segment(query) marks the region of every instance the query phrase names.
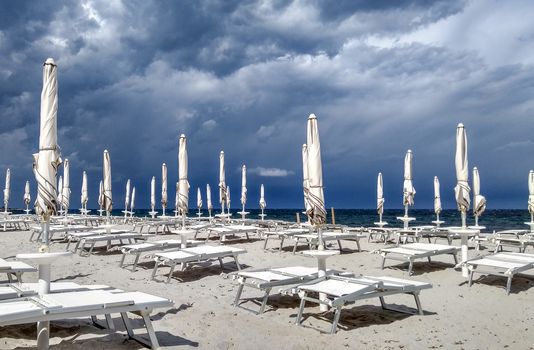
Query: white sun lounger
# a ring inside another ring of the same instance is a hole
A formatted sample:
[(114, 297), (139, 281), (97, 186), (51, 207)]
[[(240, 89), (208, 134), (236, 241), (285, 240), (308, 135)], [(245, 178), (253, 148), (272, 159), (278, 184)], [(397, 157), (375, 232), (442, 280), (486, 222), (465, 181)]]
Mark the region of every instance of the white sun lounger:
[(288, 229), (274, 230), (275, 231), (269, 230), (261, 232), (261, 236), (262, 236), (264, 240), (264, 244), (263, 249), (266, 250), (267, 248), (267, 243), (269, 239), (275, 239), (280, 241), (279, 247), (279, 251), (282, 251), (283, 244), (285, 239), (289, 239), (298, 234), (304, 234), (309, 233), (310, 229), (308, 228), (286, 228)]
[[(38, 283), (29, 283), (14, 283), (0, 284), (0, 300), (4, 300), (25, 297), (33, 296), (38, 294)], [(52, 282), (50, 285), (50, 293), (95, 290), (113, 290), (114, 288), (104, 285), (83, 285), (73, 282)]]
[(382, 261), (381, 268), (384, 269), (386, 259), (396, 260), (409, 263), (408, 274), (411, 275), (414, 261), (420, 259), (427, 259), (431, 263), (431, 257), (437, 255), (448, 254), (452, 255), (456, 264), (458, 263), (456, 255), (460, 248), (454, 246), (437, 244), (421, 243), (412, 243), (397, 247), (383, 248), (378, 251), (382, 257)]
[[(358, 251), (361, 251), (359, 240), (365, 237), (365, 235), (361, 233), (357, 232), (329, 232), (327, 231), (322, 233), (323, 243), (331, 241), (337, 241), (340, 252), (343, 249), (340, 241), (352, 241), (356, 242)], [(309, 233), (307, 234), (297, 234), (293, 237), (295, 242), (294, 244), (293, 251), (294, 255), (296, 253), (298, 245), (303, 240), (311, 250), (313, 245), (314, 246), (318, 245), (319, 241), (318, 234), (316, 233)]]
[(19, 230), (23, 230), (22, 226), (25, 230), (29, 228), (28, 221), (24, 219), (18, 218), (9, 218), (1, 219), (0, 217), (0, 225), (4, 227), (3, 228), (4, 233), (8, 229)]
[[(312, 280), (318, 277), (317, 267), (292, 266), (292, 267), (272, 268), (260, 269), (234, 272), (224, 276), (237, 281), (239, 285), (234, 302), (234, 307), (239, 307), (256, 314), (261, 314), (263, 313), (271, 291), (275, 287), (285, 287), (301, 283), (305, 281)], [(262, 299), (259, 311), (255, 311), (251, 309), (243, 307), (240, 303), (242, 293), (245, 286), (260, 290), (264, 293)], [(332, 269), (326, 272), (332, 274)]]
[(210, 227), (207, 229), (208, 233), (206, 240), (207, 242), (211, 236), (215, 235), (219, 237), (219, 242), (222, 243), (226, 241), (228, 236), (236, 236), (241, 234), (245, 235), (247, 240), (249, 240), (249, 234), (258, 232), (259, 228), (255, 226), (235, 225), (229, 225), (225, 226), (215, 227)]
[[(64, 292), (54, 293), (43, 296), (34, 296), (0, 301), (0, 326), (16, 325), (81, 317), (89, 317), (93, 319), (100, 315), (109, 315), (113, 313), (120, 313), (129, 337), (151, 348), (158, 348), (159, 344), (149, 316), (153, 309), (171, 307), (174, 303), (170, 300), (139, 292), (125, 292), (119, 291), (115, 292), (99, 290)], [(138, 314), (143, 318), (149, 339), (148, 341), (135, 335), (127, 313)]]
[[(399, 294), (408, 294), (414, 297), (417, 308), (417, 313), (423, 315), (424, 313), (420, 303), (419, 294), (421, 290), (433, 287), (429, 283), (386, 277), (373, 277), (369, 276), (351, 277), (345, 277), (329, 275), (301, 284), (289, 290), (288, 294), (298, 294), (301, 300), (296, 322), (300, 326), (306, 301), (325, 305), (335, 309), (334, 316), (330, 332), (335, 334), (340, 316), (342, 306), (361, 300), (375, 298), (379, 298), (381, 305), (383, 309), (412, 314), (416, 313), (410, 311), (390, 306), (385, 303), (384, 297)], [(327, 295), (323, 300), (309, 294), (314, 295), (317, 293), (323, 293)]]
[(6, 273), (9, 282), (13, 282), (13, 276), (15, 276), (18, 282), (22, 282), (22, 274), (26, 272), (36, 272), (37, 270), (36, 268), (21, 261), (11, 261), (3, 259), (0, 259), (0, 273)]
[(245, 249), (228, 246), (216, 246), (202, 245), (197, 247), (182, 249), (178, 251), (166, 252), (158, 253), (154, 254), (155, 265), (151, 277), (152, 281), (155, 278), (157, 271), (160, 266), (170, 266), (170, 270), (167, 279), (167, 283), (169, 282), (176, 266), (180, 264), (183, 270), (187, 264), (197, 262), (218, 259), (222, 270), (223, 268), (222, 258), (233, 258), (239, 271), (241, 268), (238, 259), (238, 255), (246, 253)]
[[(123, 255), (119, 263), (119, 267), (125, 267), (124, 262), (127, 255), (132, 255), (135, 257), (132, 265), (132, 271), (136, 271), (136, 267), (140, 257), (143, 253), (173, 249), (179, 248), (185, 243), (178, 239), (171, 239), (167, 240), (159, 240), (142, 243), (125, 245), (120, 247), (120, 249)], [(201, 241), (192, 240), (188, 240), (185, 242), (186, 246), (196, 246), (202, 243)]]
[(495, 248), (494, 252), (496, 253), (503, 250), (503, 247), (517, 247), (520, 253), (525, 251), (528, 246), (534, 246), (534, 235), (531, 234), (530, 231), (524, 230), (507, 230), (494, 233), (489, 239), (489, 240), (495, 244)]
[(76, 244), (73, 250), (74, 254), (77, 251), (82, 240), (84, 238), (95, 236), (98, 236), (106, 234), (117, 234), (126, 233), (131, 231), (124, 229), (94, 229), (89, 231), (73, 232), (69, 232), (65, 233), (64, 239), (67, 240), (67, 244), (65, 250), (69, 250), (71, 243), (76, 242)]
[(86, 252), (85, 248), (88, 246), (87, 256), (91, 255), (96, 243), (101, 242), (106, 242), (108, 251), (110, 249), (112, 241), (118, 241), (120, 245), (124, 245), (124, 241), (128, 242), (128, 244), (132, 244), (138, 241), (146, 238), (142, 234), (134, 233), (120, 233), (118, 234), (106, 234), (82, 238), (79, 243), (79, 254), (81, 257), (83, 252)]
[[(49, 230), (49, 240), (53, 239), (54, 234), (59, 233), (78, 232), (89, 231), (94, 230), (94, 227), (82, 225), (50, 225)], [(33, 225), (29, 227), (31, 228), (32, 233), (29, 240), (32, 241), (36, 234), (35, 240), (39, 240), (41, 236), (42, 232), (42, 225)]]
[(469, 260), (464, 263), (467, 267), (469, 271), (469, 286), (471, 286), (473, 281), (473, 275), (476, 273), (490, 275), (501, 276), (507, 278), (506, 293), (510, 294), (512, 280), (515, 275), (534, 268), (534, 254), (516, 253), (501, 252)]

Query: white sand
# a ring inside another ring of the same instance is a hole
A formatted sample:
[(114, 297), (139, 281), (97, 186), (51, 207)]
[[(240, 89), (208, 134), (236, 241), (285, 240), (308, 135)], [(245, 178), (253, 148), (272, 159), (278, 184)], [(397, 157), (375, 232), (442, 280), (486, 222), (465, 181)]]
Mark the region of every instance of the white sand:
[[(154, 264), (145, 258), (136, 273), (117, 267), (122, 254), (98, 252), (89, 258), (77, 256), (53, 265), (53, 280), (76, 282), (82, 284), (106, 284), (126, 290), (139, 290), (175, 300), (175, 308), (168, 310), (156, 310), (152, 318), (162, 348), (175, 349), (199, 348), (204, 349), (324, 349), (328, 348), (403, 349), (424, 349), (433, 348), (456, 349), (534, 349), (534, 279), (518, 277), (513, 280), (512, 295), (506, 296), (504, 278), (488, 277), (468, 288), (460, 272), (453, 269), (451, 256), (437, 257), (432, 265), (423, 262), (415, 264), (415, 276), (407, 277), (406, 265), (397, 265), (395, 261), (388, 262), (384, 271), (380, 270), (380, 256), (368, 252), (383, 246), (362, 241), (363, 252), (350, 252), (328, 259), (328, 267), (377, 276), (383, 275), (432, 282), (434, 288), (421, 292), (422, 305), (426, 312), (425, 316), (413, 316), (382, 310), (378, 300), (365, 301), (345, 308), (340, 320), (337, 334), (332, 335), (321, 333), (308, 327), (317, 327), (323, 330), (329, 329), (332, 314), (326, 314), (327, 320), (321, 317), (316, 305), (308, 305), (305, 311), (305, 327), (294, 326), (299, 299), (273, 296), (264, 314), (259, 316), (232, 306), (237, 286), (230, 280), (221, 278), (218, 262), (196, 266), (188, 272), (176, 272), (170, 284), (148, 280)], [(93, 327), (87, 319), (52, 322), (52, 343), (56, 349), (142, 349), (136, 342), (126, 339), (125, 333), (117, 318), (118, 333), (110, 333)], [(263, 242), (256, 241), (251, 243), (235, 243), (236, 246), (246, 248), (249, 252), (241, 257), (242, 264), (254, 268), (299, 265), (315, 266), (315, 260), (287, 252), (263, 252)], [(31, 348), (35, 346), (35, 325), (0, 327), (0, 349)], [(0, 232), (1, 257), (6, 258), (21, 252), (36, 252), (38, 244), (28, 241), (29, 232)], [(389, 298), (390, 302), (414, 306), (413, 298), (406, 296)], [(53, 243), (52, 251), (64, 250), (65, 244)], [(36, 281), (36, 273), (24, 275), (26, 282)], [(257, 292), (245, 289), (244, 297), (259, 296)], [(235, 266), (228, 261), (226, 272), (233, 270)], [(355, 249), (355, 243), (345, 243), (346, 248)], [(478, 254), (471, 249), (470, 255)], [(249, 302), (247, 306), (258, 307)], [(165, 267), (159, 274), (167, 272)]]

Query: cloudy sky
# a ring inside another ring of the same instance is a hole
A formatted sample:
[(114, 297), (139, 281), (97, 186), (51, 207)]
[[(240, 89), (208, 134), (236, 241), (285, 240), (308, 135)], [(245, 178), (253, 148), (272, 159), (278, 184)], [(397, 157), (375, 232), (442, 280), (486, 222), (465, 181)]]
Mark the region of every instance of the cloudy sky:
[(259, 185), (265, 183), (268, 207), (293, 208), (302, 206), (301, 146), (305, 141), (306, 119), (311, 112), (318, 116), (321, 137), (327, 207), (372, 208), (375, 204), (376, 175), (383, 172), (387, 209), (402, 206), (403, 157), (408, 148), (414, 151), (415, 208), (431, 208), (434, 175), (441, 179), (443, 206), (453, 209), (455, 127), (461, 121), (468, 131), (470, 167), (479, 166), (482, 190), (490, 208), (526, 208), (528, 171), (534, 166), (534, 1), (342, 1), (133, 1), (13, 1), (0, 4), (0, 182), (9, 166), (12, 172), (12, 207), (21, 206), (25, 179), (32, 179), (31, 154), (37, 151), (42, 62), (52, 56), (58, 65), (59, 95), (58, 127), (63, 157), (70, 159), (73, 208), (78, 206), (82, 170), (88, 170), (91, 207), (95, 207), (104, 148), (110, 151), (113, 170), (114, 199), (117, 204), (123, 202), (125, 181), (130, 177), (137, 188), (137, 207), (148, 207), (150, 176), (161, 177), (161, 163), (167, 162), (171, 184), (177, 177), (178, 136), (183, 132), (188, 138), (191, 188), (218, 185), (218, 151), (226, 151), (227, 181), (232, 188), (233, 206), (238, 206), (241, 164), (249, 168), (249, 207), (257, 207)]

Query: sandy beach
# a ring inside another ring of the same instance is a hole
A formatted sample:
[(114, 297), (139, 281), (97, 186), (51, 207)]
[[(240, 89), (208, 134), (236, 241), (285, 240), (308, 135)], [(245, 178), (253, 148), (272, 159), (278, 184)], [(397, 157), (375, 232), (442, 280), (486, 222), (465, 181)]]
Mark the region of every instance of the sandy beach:
[[(323, 333), (329, 329), (332, 313), (319, 313), (317, 305), (306, 305), (304, 327), (299, 327), (294, 324), (299, 298), (273, 295), (270, 299), (265, 313), (259, 316), (232, 306), (237, 287), (233, 281), (221, 277), (221, 271), (217, 262), (198, 265), (185, 272), (175, 272), (172, 280), (169, 284), (148, 280), (154, 263), (147, 259), (141, 260), (140, 267), (135, 273), (118, 267), (121, 252), (107, 252), (100, 250), (89, 258), (76, 255), (53, 266), (52, 281), (70, 281), (82, 284), (104, 284), (130, 291), (142, 291), (169, 298), (175, 301), (174, 309), (156, 310), (152, 318), (161, 347), (167, 349), (277, 349), (363, 348), (368, 349), (534, 349), (534, 306), (532, 302), (534, 295), (533, 280), (521, 277), (514, 278), (511, 295), (505, 295), (505, 278), (486, 277), (469, 288), (460, 271), (454, 270), (451, 256), (437, 257), (432, 264), (416, 262), (414, 276), (407, 276), (407, 265), (388, 262), (384, 270), (380, 269), (380, 256), (369, 252), (383, 246), (363, 239), (361, 252), (357, 252), (355, 244), (345, 243), (346, 252), (328, 259), (328, 267), (373, 276), (390, 276), (418, 280), (432, 283), (433, 289), (421, 291), (421, 301), (426, 315), (407, 315), (381, 309), (378, 299), (360, 302), (345, 308), (341, 315), (338, 332), (332, 335)], [(52, 322), (51, 346), (56, 349), (142, 349), (138, 343), (128, 339), (118, 321), (119, 332), (113, 333), (95, 328), (88, 319)], [(255, 240), (248, 242), (238, 241), (231, 244), (248, 250), (240, 259), (242, 266), (255, 268), (299, 265), (314, 266), (316, 261), (298, 254), (293, 256), (288, 245), (285, 252), (263, 251), (263, 241)], [(35, 325), (0, 327), (0, 349), (27, 349), (35, 347)], [(37, 243), (28, 241), (30, 231), (0, 232), (0, 244), (3, 258), (12, 257), (17, 253), (37, 251)], [(413, 297), (405, 296), (389, 297), (389, 302), (414, 307)], [(24, 282), (36, 281), (37, 273), (24, 274)], [(261, 296), (255, 291), (245, 289), (244, 297), (251, 298)], [(65, 249), (65, 244), (56, 242), (51, 247), (52, 252)], [(225, 266), (225, 272), (233, 272), (235, 264), (228, 262)], [(470, 256), (488, 252), (470, 250)], [(167, 269), (162, 269), (158, 274), (161, 280)], [(249, 301), (247, 306), (258, 307)]]

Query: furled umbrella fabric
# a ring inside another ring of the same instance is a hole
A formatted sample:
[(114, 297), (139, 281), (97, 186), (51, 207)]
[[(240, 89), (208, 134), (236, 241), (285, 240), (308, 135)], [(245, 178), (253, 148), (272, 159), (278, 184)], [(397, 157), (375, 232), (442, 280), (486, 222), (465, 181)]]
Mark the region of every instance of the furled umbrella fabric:
[(411, 150), (408, 150), (405, 156), (404, 167), (404, 172), (403, 195), (403, 206), (414, 206), (414, 199), (416, 191), (413, 185), (413, 174), (412, 169), (413, 155)]
[(7, 211), (9, 199), (10, 199), (10, 183), (11, 173), (9, 167), (6, 172), (5, 187), (3, 192), (4, 196), (4, 205)]
[(81, 199), (82, 208), (85, 209), (86, 209), (88, 200), (88, 190), (87, 175), (86, 171), (83, 171), (82, 180)]
[(265, 210), (267, 204), (265, 200), (264, 186), (265, 185), (261, 184), (260, 191), (260, 199), (259, 203), (260, 207), (261, 210)]
[(534, 170), (530, 170), (528, 180), (529, 195), (528, 202), (528, 209), (532, 216), (533, 214), (534, 216)]
[(377, 179), (377, 214), (382, 215), (384, 211), (384, 202), (385, 202), (383, 194), (383, 184), (382, 173), (379, 173)]
[(57, 115), (58, 103), (57, 80), (57, 67), (53, 59), (49, 58), (45, 62), (43, 70), (43, 87), (41, 95), (40, 120), (39, 152), (33, 155), (34, 159), (33, 169), (36, 178), (37, 186), (36, 213), (41, 217), (42, 221), (47, 221), (50, 216), (56, 214), (58, 205), (57, 198), (56, 177), (58, 168), (61, 163), (60, 152), (57, 142)]
[(131, 184), (130, 179), (128, 179), (126, 184), (125, 195), (125, 216), (127, 213), (130, 201), (130, 190)]
[(71, 194), (70, 185), (70, 163), (68, 159), (65, 159), (63, 166), (63, 184), (62, 189), (61, 204), (65, 212), (65, 214), (67, 213), (70, 205), (70, 192)]
[(480, 216), (485, 211), (486, 205), (486, 199), (484, 196), (480, 195), (480, 176), (477, 167), (473, 167), (473, 214), (476, 216)]
[(213, 208), (212, 200), (211, 195), (211, 189), (209, 184), (207, 184), (206, 187), (206, 195), (207, 205), (207, 209), (211, 211)]
[(326, 213), (324, 200), (323, 183), (321, 152), (318, 127), (317, 119), (315, 115), (311, 114), (308, 119), (307, 128), (307, 146), (308, 160), (307, 164), (309, 189), (308, 190), (308, 197), (310, 205), (307, 215), (310, 219), (311, 223), (315, 225), (321, 225), (326, 223)]
[(221, 205), (223, 213), (224, 211), (224, 204), (225, 206), (227, 200), (226, 198), (227, 188), (225, 180), (225, 162), (224, 153), (222, 150), (220, 153), (220, 162), (219, 183), (219, 201)]
[(457, 127), (456, 136), (456, 145), (455, 164), (457, 183), (455, 187), (455, 194), (458, 210), (465, 213), (469, 210), (470, 204), (470, 188), (468, 184), (468, 169), (467, 146), (467, 138), (464, 125), (460, 123)]
[(112, 197), (112, 190), (111, 167), (111, 162), (109, 153), (106, 149), (103, 154), (103, 206), (108, 215), (110, 215), (112, 211), (113, 206)]
[(99, 208), (103, 208), (104, 204), (104, 189), (103, 182), (104, 181), (100, 180), (99, 187), (99, 191), (98, 202)]
[(243, 212), (246, 204), (247, 198), (247, 192), (246, 173), (246, 165), (243, 165), (242, 168), (242, 177), (241, 192), (241, 196), (240, 200), (243, 208)]
[(179, 168), (179, 207), (182, 215), (184, 218), (188, 211), (189, 195), (189, 190), (190, 186), (188, 180), (188, 165), (187, 144), (187, 140), (184, 134), (181, 134), (179, 141), (179, 156), (178, 154)]
[(201, 192), (200, 188), (197, 188), (197, 208), (200, 210), (201, 209), (203, 204), (202, 199)]
[(153, 212), (156, 204), (156, 196), (155, 191), (156, 193), (156, 187), (155, 176), (153, 176), (151, 180), (151, 185), (150, 200), (150, 204), (152, 212)]
[(31, 201), (30, 186), (30, 182), (28, 181), (26, 181), (25, 186), (25, 191), (23, 199), (25, 205), (27, 206), (29, 205)]
[(308, 156), (307, 145), (303, 143), (302, 150), (303, 172), (303, 192), (304, 198), (305, 212), (307, 213), (311, 208), (311, 206), (308, 198), (309, 192), (308, 170)]
[(439, 180), (437, 176), (435, 176), (434, 179), (434, 211), (436, 215), (440, 214), (442, 210), (442, 207), (440, 195), (440, 185)]
[(168, 188), (167, 183), (167, 168), (166, 163), (162, 163), (162, 179), (161, 198), (161, 204), (163, 208), (166, 208), (168, 203), (168, 199), (167, 188)]
[(227, 186), (226, 189), (226, 202), (228, 213), (230, 208), (231, 203), (230, 192), (230, 186)]
[(130, 214), (133, 215), (133, 213), (135, 206), (135, 200), (136, 190), (135, 185), (132, 190), (131, 196), (130, 207)]
[(178, 215), (179, 211), (179, 181), (177, 181), (175, 187), (175, 211), (174, 211), (176, 216)]
[(62, 205), (63, 185), (63, 180), (62, 176), (59, 176), (58, 184), (57, 189), (58, 189), (57, 198), (57, 202), (59, 207), (63, 206)]

